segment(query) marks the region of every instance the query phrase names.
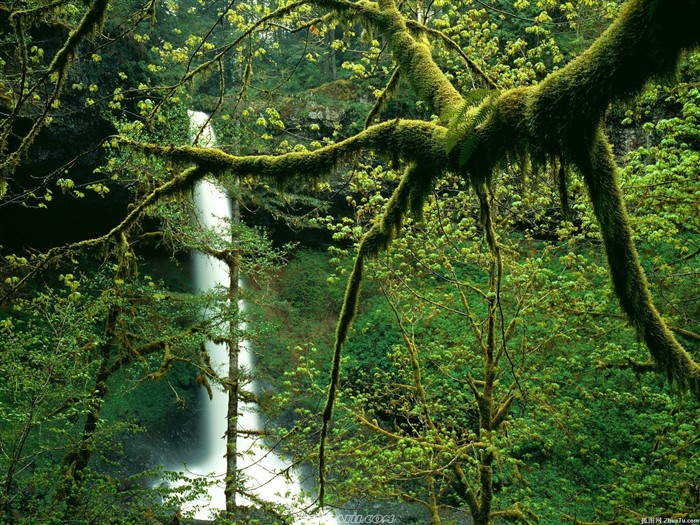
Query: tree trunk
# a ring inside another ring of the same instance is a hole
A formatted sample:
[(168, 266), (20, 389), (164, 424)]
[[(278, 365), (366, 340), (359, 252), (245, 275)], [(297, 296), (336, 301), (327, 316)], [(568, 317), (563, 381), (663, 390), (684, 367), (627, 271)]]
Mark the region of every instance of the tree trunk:
[[(225, 482), (226, 515), (230, 518), (235, 518), (236, 508), (236, 494), (239, 482), (238, 475), (237, 460), (238, 452), (237, 448), (240, 382), (239, 359), (240, 343), (238, 335), (239, 325), (239, 261), (240, 255), (238, 250), (232, 250), (227, 259), (229, 274), (229, 291), (228, 295), (229, 307), (233, 314), (229, 322), (227, 345), (229, 361), (227, 387), (228, 391), (226, 463), (227, 468)], [(232, 220), (234, 225), (240, 224), (240, 202), (234, 197), (232, 203)]]

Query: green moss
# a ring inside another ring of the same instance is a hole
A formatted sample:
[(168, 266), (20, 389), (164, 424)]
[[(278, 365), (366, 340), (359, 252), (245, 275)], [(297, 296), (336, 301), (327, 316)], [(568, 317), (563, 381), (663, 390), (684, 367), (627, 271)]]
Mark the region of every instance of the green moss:
[(595, 214), (601, 229), (612, 280), (620, 305), (643, 338), (653, 358), (658, 370), (664, 372), (672, 382), (700, 397), (700, 367), (676, 340), (654, 305), (646, 278), (640, 263), (633, 240), (616, 175), (616, 169), (612, 152), (601, 130), (590, 150), (589, 157), (578, 159), (577, 164), (585, 179)]
[[(489, 117), (468, 128), (454, 147), (446, 148), (447, 129), (439, 124), (413, 121), (391, 121), (372, 126), (348, 139), (312, 152), (236, 157), (214, 149), (168, 148), (155, 145), (138, 145), (142, 149), (201, 166), (199, 172), (232, 172), (272, 181), (283, 187), (320, 181), (342, 161), (365, 149), (392, 155), (410, 165), (405, 176), (389, 202), (385, 214), (364, 239), (348, 288), (338, 331), (338, 345), (342, 345), (354, 316), (363, 260), (387, 248), (409, 210), (418, 215), (436, 177), (447, 169), (462, 173), (475, 189), (490, 183), (497, 168), (526, 160), (535, 168), (556, 165), (575, 168), (584, 176), (605, 243), (612, 280), (622, 307), (642, 335), (659, 369), (665, 371), (669, 378), (700, 396), (700, 369), (677, 342), (654, 307), (644, 274), (640, 266), (615, 175), (615, 168), (605, 136), (600, 131), (605, 110), (613, 99), (626, 97), (642, 88), (649, 79), (673, 73), (681, 52), (700, 43), (696, 22), (700, 17), (700, 3), (696, 0), (632, 0), (624, 7), (618, 19), (586, 52), (536, 86), (511, 90), (483, 103), (493, 107), (476, 109), (476, 114)], [(370, 19), (388, 40), (403, 76), (436, 113), (446, 116), (465, 101), (434, 62), (427, 44), (413, 36), (393, 1), (380, 1), (378, 10), (374, 4), (364, 3), (340, 6), (353, 16)], [(565, 171), (557, 179), (564, 207), (567, 192)], [(337, 383), (336, 370), (332, 389)], [(172, 191), (183, 185), (172, 185)], [(466, 149), (470, 155), (460, 155)]]
[(404, 17), (397, 8), (394, 2), (384, 2), (380, 4), (382, 11), (380, 16), (376, 16), (374, 21), (379, 27), (382, 33), (388, 40), (393, 52), (394, 56), (406, 79), (411, 85), (417, 96), (425, 100), (437, 114), (442, 115), (452, 110), (462, 102), (461, 96), (434, 61), (429, 48), (423, 40), (415, 38), (407, 27)]
[[(658, 368), (672, 380), (700, 397), (700, 368), (675, 339), (654, 306), (644, 272), (640, 265), (616, 177), (616, 169), (607, 139), (601, 131), (603, 115), (612, 100), (628, 96), (642, 88), (650, 79), (672, 73), (683, 50), (699, 44), (700, 33), (686, 21), (690, 16), (694, 21), (700, 19), (700, 3), (690, 0), (681, 3), (656, 0), (636, 0), (627, 5), (616, 22), (583, 54), (537, 86), (505, 92), (496, 102), (493, 117), (473, 131), (478, 143), (466, 166), (461, 166), (454, 154), (450, 159), (452, 169), (461, 169), (471, 184), (476, 186), (490, 179), (496, 168), (526, 155), (538, 166), (558, 158), (563, 166), (573, 165), (584, 177), (604, 241), (612, 280), (621, 306), (644, 339)], [(567, 192), (565, 174), (558, 177), (559, 191), (563, 197)], [(467, 135), (462, 141), (475, 139)]]
[[(96, 0), (90, 6), (76, 28), (70, 32), (62, 48), (57, 52), (48, 68), (47, 76), (53, 84), (46, 106), (51, 107), (54, 102), (58, 101), (68, 74), (70, 64), (75, 55), (80, 44), (92, 35), (100, 31), (106, 18), (110, 4), (110, 0)], [(22, 139), (18, 148), (0, 162), (0, 171), (10, 173), (17, 165), (21, 157), (33, 143), (39, 132), (49, 120), (47, 111), (42, 116), (35, 120), (30, 130)], [(23, 68), (27, 68), (27, 60), (25, 38), (25, 18), (31, 18), (35, 16), (34, 9), (15, 11), (10, 17), (19, 46), (23, 64)], [(7, 119), (2, 134), (5, 141), (12, 119)], [(22, 108), (20, 104), (13, 111), (15, 117)], [(5, 192), (0, 191), (0, 196)]]
[(445, 168), (447, 160), (443, 145), (445, 129), (433, 123), (410, 120), (396, 120), (375, 125), (343, 141), (309, 152), (293, 152), (282, 155), (263, 155), (235, 156), (214, 148), (201, 148), (190, 146), (162, 146), (157, 144), (132, 142), (127, 139), (121, 139), (123, 144), (151, 154), (161, 155), (182, 163), (192, 163), (200, 167), (197, 171), (185, 170), (183, 175), (163, 185), (160, 196), (189, 188), (207, 173), (217, 174), (234, 173), (243, 176), (250, 176), (277, 184), (281, 188), (295, 188), (301, 185), (310, 184), (323, 180), (343, 161), (363, 150), (375, 150), (379, 155), (398, 154), (404, 161), (430, 164), (436, 173)]
[(382, 109), (390, 98), (396, 93), (401, 77), (400, 70), (397, 66), (394, 71), (386, 86), (368, 115), (365, 120), (364, 127), (366, 128), (370, 126), (379, 115)]

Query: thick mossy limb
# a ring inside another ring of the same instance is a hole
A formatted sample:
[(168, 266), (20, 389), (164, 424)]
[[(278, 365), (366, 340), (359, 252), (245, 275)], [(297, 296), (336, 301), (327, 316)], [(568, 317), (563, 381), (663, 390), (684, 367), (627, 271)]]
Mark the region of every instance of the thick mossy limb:
[(447, 113), (462, 102), (462, 97), (435, 62), (427, 44), (423, 41), (414, 37), (408, 27), (405, 19), (396, 6), (394, 0), (381, 0), (379, 4), (381, 11), (381, 16), (377, 16), (372, 22), (377, 26), (384, 37), (388, 39), (395, 59), (417, 96), (427, 102), (436, 114), (441, 115)]
[(419, 22), (412, 20), (406, 20), (407, 27), (419, 34), (424, 33), (433, 37), (442, 43), (448, 49), (458, 54), (464, 61), (472, 72), (476, 73), (486, 85), (493, 89), (498, 89), (497, 83), (487, 74), (460, 48), (458, 43), (453, 40), (440, 31), (430, 28)]
[(696, 46), (700, 43), (698, 24), (700, 18), (700, 3), (696, 0), (633, 0), (623, 8), (619, 17), (593, 45), (564, 68), (552, 74), (535, 88), (529, 113), (532, 132), (537, 133), (546, 145), (562, 145), (562, 140), (568, 143), (580, 133), (594, 132), (600, 119), (612, 101), (626, 97), (636, 92), (651, 79), (673, 74), (682, 51)]
[(587, 149), (609, 104), (614, 100), (625, 98), (638, 91), (651, 79), (673, 74), (682, 51), (700, 46), (700, 31), (697, 24), (700, 19), (700, 2), (696, 0), (633, 0), (624, 6), (618, 18), (596, 41), (592, 46), (563, 68), (551, 74), (541, 83), (535, 86), (511, 90), (503, 94), (495, 103), (495, 111), (490, 121), (477, 129), (480, 141), (469, 171), (477, 176), (490, 172), (496, 165), (506, 163), (515, 156), (525, 153), (541, 164), (551, 157), (566, 157), (579, 154), (579, 149)]
[(654, 306), (648, 284), (636, 251), (616, 175), (616, 168), (610, 147), (601, 129), (593, 141), (588, 155), (575, 160), (584, 177), (603, 239), (613, 284), (621, 306), (644, 340), (659, 371), (666, 373), (670, 381), (685, 389), (689, 389), (695, 396), (700, 398), (700, 367), (677, 341)]
[[(403, 76), (410, 84), (417, 96), (426, 102), (435, 113), (442, 116), (462, 102), (462, 97), (433, 59), (429, 46), (421, 36), (425, 34), (432, 34), (456, 48), (456, 45), (439, 32), (407, 20), (397, 6), (395, 0), (380, 0), (376, 3), (363, 1), (355, 2), (340, 0), (317, 0), (320, 6), (331, 7), (343, 14), (343, 18), (351, 22), (359, 22), (372, 26), (387, 40)], [(463, 53), (466, 62), (481, 74), (491, 86), (495, 84)]]
[[(632, 0), (623, 9), (620, 16), (586, 52), (536, 86), (508, 91), (494, 102), (495, 107), (490, 119), (473, 130), (479, 142), (465, 166), (461, 166), (455, 149), (450, 155), (451, 169), (463, 171), (473, 188), (487, 181), (498, 167), (524, 156), (543, 166), (554, 158), (581, 171), (585, 178), (605, 245), (613, 284), (622, 308), (643, 337), (658, 368), (682, 388), (688, 388), (700, 399), (700, 367), (675, 339), (653, 304), (647, 281), (640, 266), (615, 173), (616, 168), (607, 141), (601, 131), (603, 115), (612, 100), (628, 96), (641, 89), (647, 81), (673, 72), (683, 50), (699, 46), (700, 38), (697, 23), (700, 18), (700, 0)], [(566, 181), (562, 178), (560, 192), (566, 192)]]
[[(215, 148), (201, 148), (189, 146), (164, 146), (157, 144), (135, 142), (125, 138), (120, 139), (122, 144), (144, 152), (166, 157), (172, 161), (195, 164), (214, 175), (226, 173), (233, 173), (243, 176), (251, 176), (258, 180), (271, 182), (285, 189), (298, 189), (299, 186), (327, 179), (328, 174), (342, 161), (363, 150), (374, 151), (380, 155), (393, 154), (407, 162), (427, 166), (436, 173), (445, 169), (447, 162), (444, 146), (445, 129), (435, 123), (413, 120), (395, 120), (378, 124), (342, 141), (313, 151), (288, 153), (281, 155), (263, 155), (235, 156)], [(192, 183), (197, 181), (188, 179)]]

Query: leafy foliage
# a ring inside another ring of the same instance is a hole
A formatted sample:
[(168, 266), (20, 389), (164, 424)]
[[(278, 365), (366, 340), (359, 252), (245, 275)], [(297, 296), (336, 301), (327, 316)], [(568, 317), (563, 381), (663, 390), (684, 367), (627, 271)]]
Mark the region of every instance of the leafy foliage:
[[(167, 504), (159, 507), (136, 477), (112, 483), (109, 466), (133, 420), (121, 425), (109, 418), (109, 405), (122, 416), (141, 418), (119, 404), (133, 383), (171, 378), (192, 371), (201, 384), (226, 384), (207, 364), (204, 339), (234, 339), (239, 312), (217, 293), (194, 298), (143, 276), (136, 251), (164, 247), (173, 253), (196, 250), (228, 257), (248, 249), (252, 276), (261, 281), (284, 257), (255, 228), (233, 225), (221, 236), (196, 229), (188, 192), (207, 175), (251, 207), (277, 200), (276, 216), (295, 209), (332, 229), (339, 273), (321, 288), (311, 284), (326, 278), (311, 255), (299, 255), (276, 304), (295, 329), (270, 347), (287, 351), (268, 372), (279, 377), (285, 358), (291, 374), (277, 386), (292, 432), (281, 432), (299, 461), (312, 461), (320, 438), (320, 489), (335, 505), (362, 499), (417, 504), (416, 520), (441, 523), (472, 518), (479, 524), (508, 521), (633, 523), (643, 515), (685, 518), (697, 512), (697, 405), (672, 389), (697, 391), (698, 180), (697, 1), (632, 0), (626, 4), (594, 1), (394, 2), (119, 2), (31, 2), (0, 7), (1, 207), (20, 217), (26, 207), (74, 212), (86, 201), (110, 220), (93, 236), (72, 229), (47, 240), (48, 252), (3, 247), (0, 329), (4, 334), (1, 396), (3, 460), (2, 510), (5, 521), (82, 519), (121, 522), (165, 520), (192, 492), (160, 491)], [(206, 109), (222, 131), (219, 149), (189, 144), (186, 109)], [(352, 209), (324, 211), (310, 196), (294, 202), (287, 195), (311, 183), (315, 198), (332, 188)], [(328, 314), (340, 314), (335, 353), (330, 356)], [(615, 158), (602, 126), (605, 113), (619, 156)], [(680, 65), (673, 87), (648, 83), (665, 77)], [(349, 273), (350, 281), (343, 305), (336, 283)], [(627, 328), (614, 307), (616, 296), (633, 326)], [(214, 320), (201, 315), (201, 304), (216, 305)], [(360, 254), (351, 268), (344, 258), (354, 245)], [(318, 403), (325, 397), (322, 428), (317, 429)], [(640, 96), (608, 111), (612, 100)], [(42, 223), (63, 223), (59, 215), (46, 215)], [(664, 371), (671, 385), (646, 372)], [(609, 123), (619, 116), (628, 132)]]
[(445, 138), (445, 147), (448, 154), (459, 144), (459, 168), (467, 164), (478, 143), (478, 134), (474, 133), (476, 128), (487, 120), (494, 110), (493, 100), (498, 96), (486, 90), (474, 90), (468, 96), (454, 117), (450, 119), (451, 124), (447, 131)]

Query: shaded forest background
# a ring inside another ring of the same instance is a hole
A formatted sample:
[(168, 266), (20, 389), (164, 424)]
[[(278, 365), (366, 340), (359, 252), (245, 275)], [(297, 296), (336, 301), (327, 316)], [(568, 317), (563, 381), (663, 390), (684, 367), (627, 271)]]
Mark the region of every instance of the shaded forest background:
[[(344, 159), (322, 183), (279, 186), (242, 173), (218, 172), (217, 179), (240, 205), (242, 219), (221, 236), (202, 230), (193, 219), (190, 187), (152, 200), (154, 194), (183, 170), (181, 161), (130, 145), (144, 142), (170, 148), (199, 141), (199, 130), (191, 131), (187, 110), (208, 112), (221, 151), (233, 155), (308, 153), (357, 135), (373, 123), (407, 119), (440, 122), (430, 102), (419, 97), (400, 73), (382, 32), (349, 16), (305, 2), (164, 1), (162, 2), (5, 2), (0, 5), (0, 107), (4, 155), (0, 192), (0, 350), (0, 523), (166, 523), (202, 486), (170, 487), (153, 481), (181, 477), (163, 470), (167, 448), (197, 446), (198, 389), (230, 387), (208, 364), (204, 341), (229, 338), (221, 323), (247, 321), (257, 360), (255, 376), (267, 389), (252, 394), (271, 423), (264, 438), (302, 466), (315, 499), (321, 423), (332, 368), (335, 327), (359, 242), (389, 202), (403, 175), (396, 160), (367, 151)], [(406, 523), (467, 523), (486, 498), (491, 509), (484, 523), (640, 523), (643, 518), (700, 518), (700, 446), (698, 401), (657, 370), (641, 337), (624, 316), (611, 285), (600, 232), (581, 177), (561, 161), (516, 158), (500, 166), (490, 194), (489, 223), (474, 189), (457, 173), (436, 180), (419, 215), (405, 218), (401, 233), (386, 252), (367, 261), (358, 315), (343, 353), (340, 385), (325, 449), (325, 505), (364, 513), (396, 515)], [(697, 360), (700, 329), (700, 176), (700, 54), (686, 51), (674, 73), (645, 85), (632, 99), (612, 102), (605, 119), (635, 240), (656, 304), (672, 331)], [(399, 6), (419, 39), (429, 42), (435, 62), (467, 101), (464, 111), (487, 120), (490, 96), (537, 84), (581, 54), (617, 17), (621, 3), (592, 0), (417, 2)], [(237, 255), (248, 284), (243, 295), (251, 306), (244, 314), (228, 307), (225, 290), (194, 295), (188, 258), (194, 252)], [(262, 505), (255, 511), (217, 522), (289, 523), (285, 510)], [(102, 30), (81, 34), (87, 15), (105, 4)], [(497, 236), (497, 254), (485, 237), (492, 228)], [(123, 221), (150, 199), (135, 220)]]

